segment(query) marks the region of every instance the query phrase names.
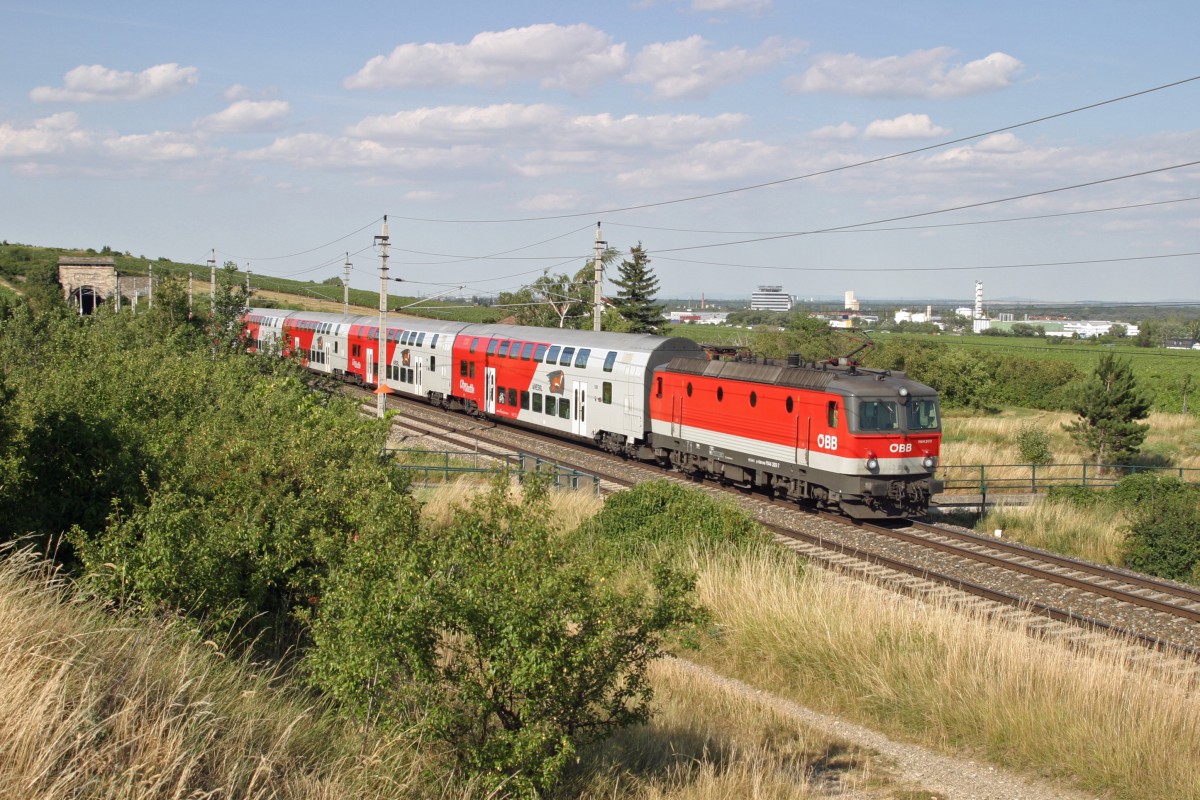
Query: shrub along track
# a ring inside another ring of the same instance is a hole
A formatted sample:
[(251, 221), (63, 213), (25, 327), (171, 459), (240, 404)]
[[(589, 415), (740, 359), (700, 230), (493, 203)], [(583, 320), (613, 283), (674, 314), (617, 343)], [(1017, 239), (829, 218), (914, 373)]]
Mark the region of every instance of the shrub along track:
[(601, 491), (615, 491), (645, 480), (668, 480), (698, 488), (741, 504), (782, 543), (820, 565), (850, 575), (869, 578), (910, 595), (936, 599), (991, 615), (1016, 620), (1032, 633), (1061, 637), (1078, 647), (1125, 648), (1128, 659), (1154, 658), (1150, 650), (1185, 659), (1168, 658), (1168, 668), (1193, 671), (1200, 652), (1200, 593), (1188, 587), (1077, 560), (963, 530), (916, 521), (879, 524), (856, 523), (839, 515), (817, 512), (755, 494), (709, 482), (701, 484), (685, 476), (647, 464), (625, 460), (572, 441), (440, 410), (406, 398), (388, 397), (389, 408), (401, 411), (392, 421), (393, 431), (404, 431), (402, 445), (461, 450), (504, 457), (522, 453), (600, 477)]

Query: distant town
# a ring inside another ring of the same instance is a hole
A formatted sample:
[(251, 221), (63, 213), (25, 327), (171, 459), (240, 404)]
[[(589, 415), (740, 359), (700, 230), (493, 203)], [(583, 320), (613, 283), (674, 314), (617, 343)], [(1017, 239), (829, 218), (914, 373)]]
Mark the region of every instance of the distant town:
[[(847, 290), (840, 310), (829, 310), (831, 303), (797, 299), (780, 285), (760, 285), (751, 296), (749, 304), (727, 301), (709, 302), (701, 298), (698, 304), (670, 303), (669, 318), (673, 324), (727, 325), (769, 324), (771, 315), (803, 310), (811, 317), (824, 320), (833, 328), (894, 330), (1046, 337), (1052, 339), (1136, 338), (1143, 332), (1134, 318), (1098, 319), (1078, 317), (1065, 312), (1059, 303), (1055, 305), (1053, 313), (990, 311), (985, 302), (983, 281), (976, 281), (974, 305), (937, 309), (931, 302), (919, 307), (885, 302), (888, 311), (865, 309), (853, 290)], [(1200, 335), (1164, 337), (1160, 344), (1170, 349), (1200, 349)], [(765, 317), (750, 316), (748, 320), (744, 312), (747, 307), (750, 312), (767, 312)]]

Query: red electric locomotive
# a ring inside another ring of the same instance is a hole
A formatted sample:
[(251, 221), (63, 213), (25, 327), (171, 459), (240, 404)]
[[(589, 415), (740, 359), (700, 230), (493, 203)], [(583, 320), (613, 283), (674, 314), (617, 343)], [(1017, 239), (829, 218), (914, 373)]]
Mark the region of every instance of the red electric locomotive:
[(939, 408), (935, 390), (898, 373), (867, 371), (853, 365), (797, 366), (675, 359), (654, 375), (651, 395), (652, 443), (657, 459), (683, 471), (714, 475), (731, 484), (764, 489), (772, 494), (837, 509), (857, 518), (882, 518), (924, 513), (932, 494), (941, 489), (934, 477), (940, 446)]

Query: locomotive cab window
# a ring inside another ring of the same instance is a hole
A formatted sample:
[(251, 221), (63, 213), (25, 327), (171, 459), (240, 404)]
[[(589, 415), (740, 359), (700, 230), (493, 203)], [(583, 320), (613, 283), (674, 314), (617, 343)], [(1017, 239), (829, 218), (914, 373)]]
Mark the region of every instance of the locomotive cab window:
[(897, 404), (890, 400), (860, 400), (858, 410), (858, 430), (865, 432), (882, 432), (899, 430), (899, 420), (897, 412)]
[(940, 429), (939, 412), (937, 400), (933, 398), (920, 398), (912, 397), (907, 404), (907, 429), (911, 431), (935, 431)]
[(827, 423), (830, 428), (835, 429), (838, 427), (838, 405), (837, 401), (829, 401), (827, 409)]

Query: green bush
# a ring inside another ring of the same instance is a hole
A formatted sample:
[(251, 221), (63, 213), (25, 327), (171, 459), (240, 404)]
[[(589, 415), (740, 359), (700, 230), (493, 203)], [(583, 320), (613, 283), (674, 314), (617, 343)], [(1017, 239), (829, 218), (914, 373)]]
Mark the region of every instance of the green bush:
[(527, 479), (522, 497), (514, 501), (502, 479), (475, 510), (459, 509), (448, 529), (406, 537), (381, 529), (368, 530), (347, 548), (345, 561), (331, 574), (314, 621), (314, 647), (307, 660), (315, 684), (364, 719), (413, 729), (448, 744), (464, 769), (510, 794), (540, 796), (552, 788), (580, 745), (603, 738), (617, 728), (647, 721), (653, 692), (646, 679), (649, 663), (664, 654), (673, 635), (694, 630), (706, 617), (693, 600), (694, 577), (661, 564), (652, 568), (647, 586), (641, 587), (579, 559), (549, 527), (545, 482)]
[(1161, 478), (1150, 474), (1137, 474), (1123, 479), (1113, 491), (1114, 497), (1125, 509), (1131, 524), (1127, 532), (1125, 566), (1150, 574), (1179, 581), (1195, 580), (1200, 572), (1200, 487), (1192, 486), (1172, 477)]
[(636, 558), (664, 545), (681, 553), (694, 542), (709, 547), (727, 545), (738, 547), (766, 541), (766, 535), (754, 520), (743, 510), (731, 503), (717, 501), (704, 492), (664, 480), (643, 483), (607, 498), (603, 509), (580, 529), (579, 536), (619, 558)]
[(1050, 447), (1051, 441), (1050, 435), (1043, 429), (1033, 424), (1023, 424), (1018, 429), (1015, 439), (1020, 458), (1023, 463), (1038, 465), (1045, 465), (1053, 462), (1053, 454)]

